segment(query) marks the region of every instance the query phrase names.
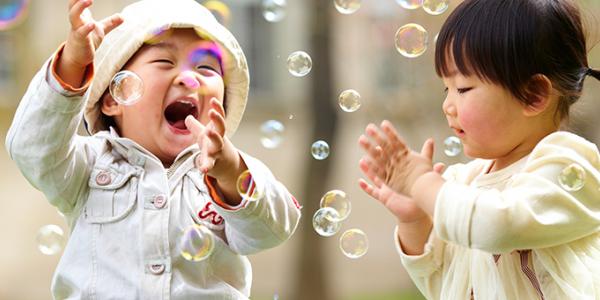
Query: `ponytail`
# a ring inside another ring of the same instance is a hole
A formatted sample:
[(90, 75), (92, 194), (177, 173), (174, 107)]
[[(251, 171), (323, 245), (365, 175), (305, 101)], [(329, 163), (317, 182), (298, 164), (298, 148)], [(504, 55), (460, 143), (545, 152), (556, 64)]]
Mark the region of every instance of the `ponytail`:
[(593, 77), (598, 80), (600, 80), (600, 70), (596, 70), (591, 68), (587, 68), (585, 75), (588, 75)]

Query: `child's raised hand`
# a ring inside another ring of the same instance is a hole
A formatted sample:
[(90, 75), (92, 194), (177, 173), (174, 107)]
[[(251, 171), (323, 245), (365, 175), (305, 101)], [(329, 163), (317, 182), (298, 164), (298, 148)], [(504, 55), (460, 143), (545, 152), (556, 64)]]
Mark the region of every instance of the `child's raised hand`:
[(209, 121), (206, 126), (202, 124), (192, 116), (186, 117), (185, 122), (187, 128), (191, 131), (202, 151), (196, 160), (196, 166), (200, 171), (218, 179), (229, 176), (232, 170), (236, 170), (239, 163), (239, 156), (234, 146), (225, 135), (225, 121), (224, 117), (225, 113), (222, 104), (216, 98), (212, 98), (209, 102)]
[(69, 20), (71, 27), (60, 61), (58, 68), (58, 75), (69, 83), (74, 82), (73, 86), (78, 86), (83, 76), (83, 72), (88, 65), (93, 62), (96, 48), (100, 45), (105, 35), (121, 24), (123, 20), (119, 14), (114, 14), (100, 21), (94, 20), (88, 8), (92, 5), (93, 0), (69, 0)]
[(405, 195), (409, 195), (414, 184), (418, 177), (433, 170), (432, 162), (433, 150), (433, 141), (430, 139), (425, 142), (420, 154), (411, 150), (401, 138), (389, 121), (385, 120), (381, 124), (379, 128), (372, 123), (367, 126), (365, 131), (366, 135), (361, 135), (359, 139), (359, 144), (366, 152), (359, 164), (368, 166), (373, 178), (377, 178), (394, 191)]

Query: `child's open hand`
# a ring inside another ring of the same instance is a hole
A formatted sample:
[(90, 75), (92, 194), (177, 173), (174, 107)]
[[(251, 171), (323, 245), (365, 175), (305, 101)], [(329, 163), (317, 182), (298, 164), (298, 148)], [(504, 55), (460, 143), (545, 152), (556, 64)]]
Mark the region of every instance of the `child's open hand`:
[(192, 116), (186, 117), (185, 122), (187, 128), (191, 131), (202, 151), (196, 160), (196, 166), (200, 171), (218, 179), (229, 177), (230, 170), (236, 170), (239, 163), (239, 156), (234, 146), (225, 135), (225, 121), (224, 117), (225, 113), (222, 104), (216, 98), (212, 98), (209, 102), (209, 121), (206, 126), (202, 124)]
[[(365, 131), (366, 135), (361, 135), (359, 139), (359, 145), (367, 152), (360, 160), (361, 169), (372, 181), (377, 178), (395, 192), (405, 195), (410, 195), (411, 190), (418, 177), (432, 170), (433, 144), (433, 140), (430, 139), (425, 142), (420, 153), (411, 150), (402, 139), (389, 121), (385, 120), (381, 124), (379, 128), (372, 123), (367, 126)], [(372, 175), (368, 175), (364, 170), (368, 170)]]
[(98, 22), (94, 20), (88, 8), (92, 5), (93, 0), (69, 0), (69, 19), (71, 27), (58, 67), (58, 75), (66, 82), (76, 87), (80, 85), (86, 67), (93, 62), (95, 51), (102, 41), (105, 35), (124, 22), (122, 18), (119, 14), (114, 14)]

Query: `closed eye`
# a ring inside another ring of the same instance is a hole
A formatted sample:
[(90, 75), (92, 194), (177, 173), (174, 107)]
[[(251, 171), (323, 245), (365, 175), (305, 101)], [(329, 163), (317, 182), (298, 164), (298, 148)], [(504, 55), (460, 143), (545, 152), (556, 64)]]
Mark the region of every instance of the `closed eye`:
[(467, 88), (458, 88), (457, 91), (459, 94), (463, 94), (471, 90), (473, 88), (469, 87)]
[(162, 63), (169, 64), (173, 65), (173, 62), (167, 59), (158, 59), (151, 62), (156, 63)]

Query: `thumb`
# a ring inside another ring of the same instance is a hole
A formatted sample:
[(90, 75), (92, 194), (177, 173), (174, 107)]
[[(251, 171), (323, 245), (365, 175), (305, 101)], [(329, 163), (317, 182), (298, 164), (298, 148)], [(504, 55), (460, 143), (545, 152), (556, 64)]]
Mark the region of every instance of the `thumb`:
[(439, 162), (441, 163), (438, 163), (434, 164), (433, 169), (436, 173), (441, 174), (442, 174), (446, 166), (444, 165), (446, 164)]
[(434, 159), (433, 158), (434, 148), (434, 142), (432, 138), (428, 138), (424, 143), (421, 150), (421, 154), (430, 160)]

